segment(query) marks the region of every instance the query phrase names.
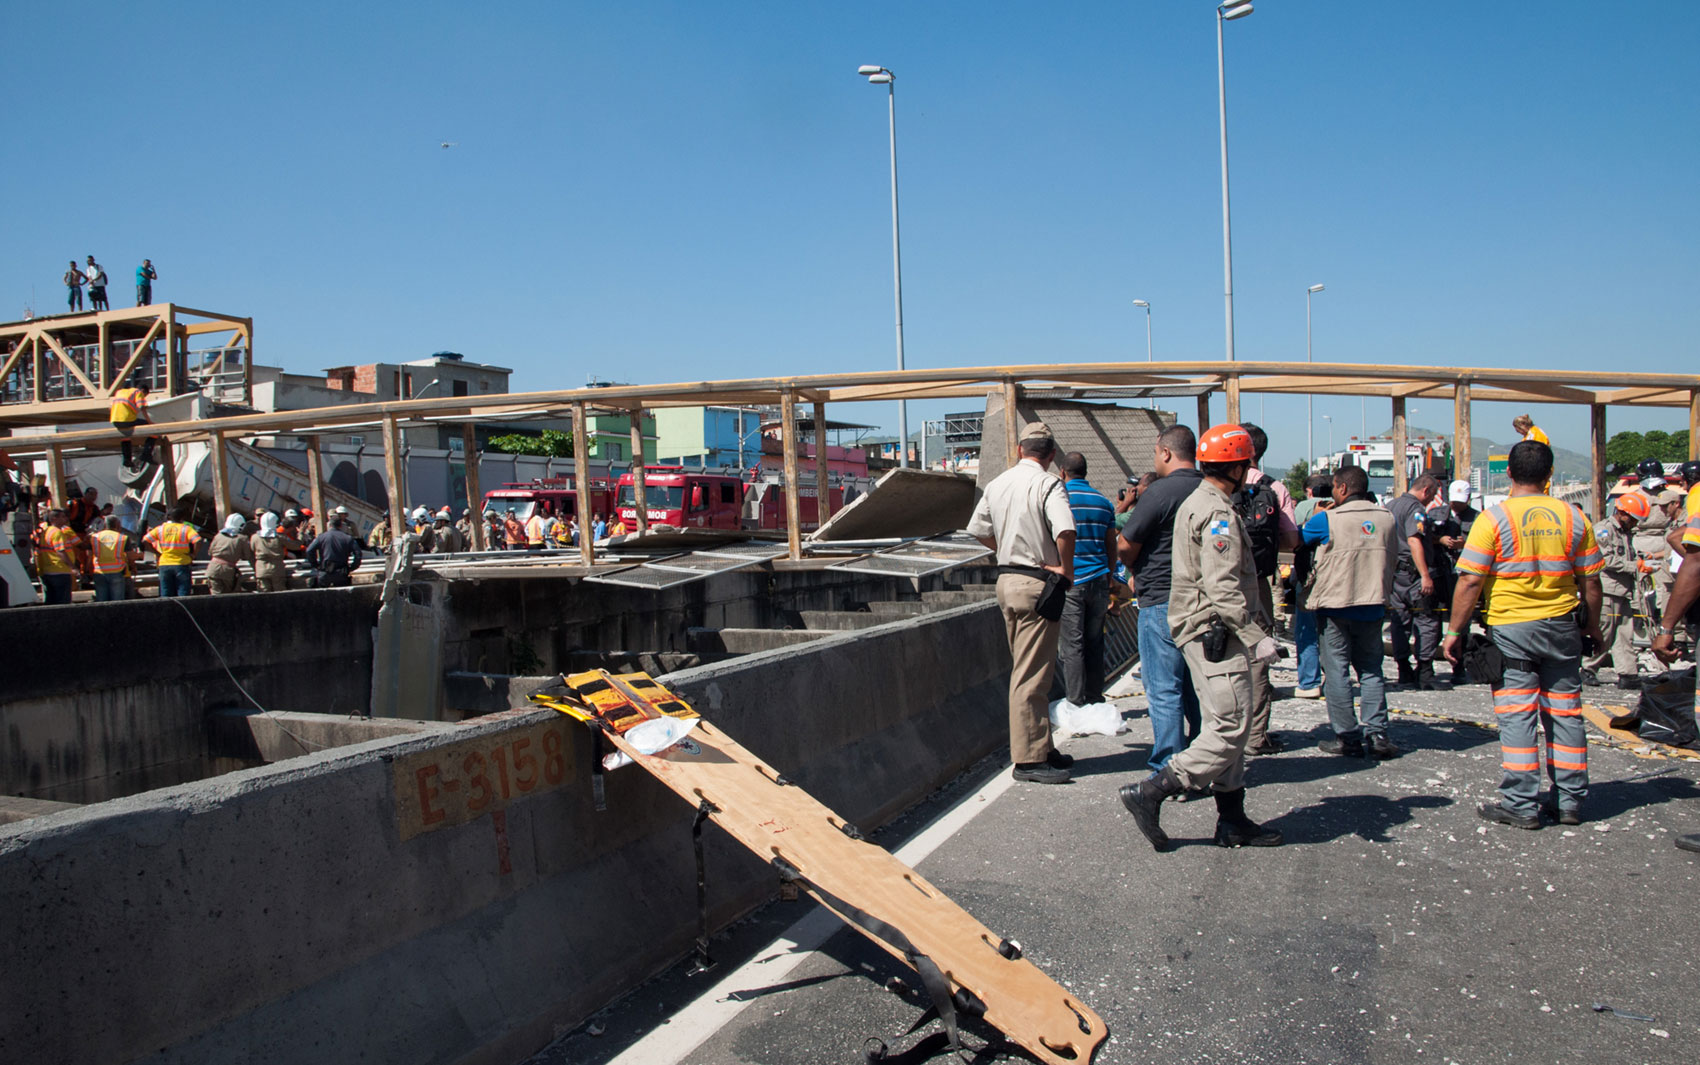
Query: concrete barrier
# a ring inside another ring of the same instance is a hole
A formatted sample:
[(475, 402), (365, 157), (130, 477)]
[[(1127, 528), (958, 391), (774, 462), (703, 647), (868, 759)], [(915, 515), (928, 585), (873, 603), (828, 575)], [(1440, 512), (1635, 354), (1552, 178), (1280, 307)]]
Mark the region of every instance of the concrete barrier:
[[(0, 827), (0, 935), (15, 963), (0, 969), (0, 1061), (118, 1063), (144, 1058), (161, 1063), (381, 1061), (507, 1063), (536, 1049), (621, 993), (687, 954), (697, 926), (689, 807), (635, 766), (606, 777), (607, 810), (592, 808), (589, 732), (551, 711), (515, 710), (412, 736), (382, 739)], [(876, 827), (1006, 740), (1004, 695), (1009, 663), (995, 604), (982, 603), (672, 674), (666, 680), (751, 750), (863, 828)], [(769, 868), (716, 830), (707, 835), (712, 920), (720, 926), (770, 897), (777, 884)]]

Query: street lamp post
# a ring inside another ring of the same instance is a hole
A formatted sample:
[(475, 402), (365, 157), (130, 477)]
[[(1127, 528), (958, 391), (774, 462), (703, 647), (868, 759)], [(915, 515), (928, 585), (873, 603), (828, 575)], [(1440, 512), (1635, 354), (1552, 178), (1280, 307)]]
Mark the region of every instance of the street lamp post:
[(1224, 242), (1224, 272), (1226, 347), (1226, 360), (1235, 361), (1229, 194), (1228, 144), (1226, 126), (1225, 81), (1223, 42), (1223, 23), (1247, 16), (1253, 12), (1253, 4), (1247, 0), (1231, 0), (1217, 7), (1219, 95), (1219, 106)]
[[(888, 88), (888, 107), (890, 138), (890, 164), (894, 268), (894, 290), (897, 363), (900, 372), (905, 369), (901, 281), (901, 267), (896, 144), (895, 133), (895, 74), (888, 69), (878, 65), (861, 65), (858, 71), (871, 84), (885, 84)], [(898, 426), (900, 467), (909, 467), (907, 447), (907, 414), (906, 399), (898, 401)]]
[(1332, 458), (1332, 415), (1326, 414), (1322, 416), (1328, 426), (1328, 453)]
[[(1149, 302), (1143, 299), (1136, 299), (1132, 301), (1133, 306), (1144, 309), (1147, 320), (1147, 357), (1148, 365), (1152, 360), (1151, 319), (1151, 311)], [(1155, 406), (1154, 397), (1148, 400), (1148, 405), (1152, 410)]]
[[(1313, 295), (1326, 289), (1322, 283), (1307, 287), (1307, 364), (1312, 363), (1312, 340), (1311, 299)], [(1313, 394), (1307, 393), (1307, 466), (1314, 464), (1313, 429)]]

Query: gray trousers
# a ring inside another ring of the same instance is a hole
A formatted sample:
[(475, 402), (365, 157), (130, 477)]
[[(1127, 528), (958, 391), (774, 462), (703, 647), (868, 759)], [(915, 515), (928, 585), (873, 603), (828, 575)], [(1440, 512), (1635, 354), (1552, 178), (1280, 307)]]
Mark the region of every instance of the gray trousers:
[(1181, 647), (1203, 713), (1200, 733), (1188, 747), (1172, 756), (1168, 767), (1183, 786), (1192, 790), (1210, 786), (1217, 792), (1232, 792), (1244, 787), (1244, 763), (1254, 701), (1249, 656), (1241, 641), (1230, 636), (1222, 661), (1209, 663), (1203, 652), (1202, 640), (1194, 639)]
[[(1414, 569), (1401, 566), (1395, 573), (1393, 588), (1389, 603), (1391, 616), (1391, 636), (1394, 658), (1402, 669), (1411, 659), (1413, 634), (1415, 639), (1415, 660), (1417, 664), (1430, 661), (1438, 656), (1441, 629), (1440, 616), (1436, 610), (1434, 597), (1421, 594), (1421, 578)], [(1441, 585), (1436, 581), (1437, 592)]]
[(1108, 576), (1102, 576), (1083, 584), (1076, 584), (1068, 590), (1060, 625), (1058, 660), (1068, 701), (1078, 706), (1102, 702), (1105, 673), (1105, 638), (1107, 614), (1110, 598)]
[[(1252, 706), (1247, 744), (1252, 747), (1260, 747), (1266, 740), (1271, 719), (1273, 702), (1273, 686), (1270, 679), (1270, 662), (1257, 662), (1250, 665), (1250, 680), (1252, 688)], [(1267, 631), (1273, 633), (1275, 629), (1274, 622), (1273, 595), (1269, 579), (1259, 577), (1257, 583), (1259, 594), (1259, 606)]]
[(1580, 672), (1581, 634), (1571, 615), (1498, 626), (1491, 628), (1492, 639), (1504, 656), (1529, 661), (1535, 669), (1516, 668), (1508, 661), (1502, 684), (1493, 690), (1494, 708), (1500, 731), (1503, 775), (1499, 788), (1503, 807), (1524, 816), (1536, 814), (1540, 788), (1540, 745), (1544, 731), (1547, 766), (1560, 809), (1578, 810), (1588, 791), (1587, 736), (1581, 709)]
[(1326, 612), (1318, 612), (1318, 641), (1321, 666), (1325, 678), (1324, 689), (1330, 723), (1337, 737), (1360, 737), (1360, 715), (1354, 711), (1351, 672), (1356, 672), (1361, 690), (1361, 733), (1384, 734), (1388, 726), (1383, 669), (1382, 619), (1356, 620), (1339, 617)]

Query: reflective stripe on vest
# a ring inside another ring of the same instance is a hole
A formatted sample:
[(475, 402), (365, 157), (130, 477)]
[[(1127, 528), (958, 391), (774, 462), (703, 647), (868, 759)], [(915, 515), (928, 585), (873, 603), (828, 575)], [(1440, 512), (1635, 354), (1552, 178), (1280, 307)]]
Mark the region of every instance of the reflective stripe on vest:
[(139, 390), (133, 388), (124, 388), (114, 393), (109, 420), (113, 422), (127, 422), (139, 420), (142, 402)]
[(124, 572), (127, 566), (124, 547), (126, 538), (123, 533), (110, 530), (104, 530), (94, 535), (94, 557), (93, 568), (95, 572), (105, 574)]
[(149, 535), (150, 539), (161, 551), (172, 550), (186, 551), (192, 549), (191, 528), (186, 524), (174, 522), (166, 522), (155, 528)]

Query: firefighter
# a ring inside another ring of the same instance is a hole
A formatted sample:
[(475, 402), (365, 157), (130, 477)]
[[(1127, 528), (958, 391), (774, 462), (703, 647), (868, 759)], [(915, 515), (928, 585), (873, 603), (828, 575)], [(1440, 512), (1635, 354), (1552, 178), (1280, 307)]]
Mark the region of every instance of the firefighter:
[(1650, 568), (1649, 563), (1640, 558), (1635, 546), (1635, 532), (1639, 522), (1646, 519), (1651, 511), (1647, 498), (1637, 491), (1618, 496), (1611, 515), (1594, 526), (1595, 539), (1605, 564), (1600, 574), (1602, 590), (1600, 626), (1603, 639), (1594, 656), (1585, 662), (1580, 675), (1583, 685), (1597, 685), (1597, 673), (1609, 660), (1617, 670), (1617, 687), (1621, 689), (1639, 688), (1639, 663), (1632, 637), (1635, 593), (1639, 575)]
[(1239, 425), (1222, 424), (1208, 430), (1198, 444), (1197, 457), (1204, 480), (1176, 511), (1173, 572), (1168, 623), (1175, 642), (1185, 657), (1203, 715), (1203, 727), (1196, 740), (1143, 782), (1121, 786), (1120, 799), (1156, 851), (1168, 851), (1171, 842), (1158, 821), (1163, 800), (1187, 789), (1211, 788), (1219, 812), (1214, 841), (1222, 847), (1281, 845), (1282, 833), (1253, 822), (1245, 813), (1245, 759), (1254, 701), (1251, 673), (1253, 663), (1266, 663), (1278, 657), (1270, 619), (1262, 613), (1252, 546), (1232, 500), (1243, 485), (1255, 455), (1251, 435)]
[[(1586, 733), (1581, 714), (1581, 662), (1584, 635), (1603, 647), (1599, 626), (1602, 558), (1590, 526), (1577, 508), (1545, 494), (1554, 460), (1549, 446), (1528, 439), (1513, 446), (1507, 459), (1512, 488), (1509, 499), (1483, 513), (1471, 527), (1461, 558), (1444, 651), (1456, 668), (1461, 664), (1462, 630), (1483, 595), (1491, 638), (1504, 659), (1503, 674), (1491, 685), (1503, 756), (1500, 800), (1477, 808), (1483, 820), (1524, 829), (1540, 829), (1543, 806), (1559, 824), (1578, 825), (1588, 788)], [(1540, 800), (1539, 736), (1544, 731), (1553, 793), (1544, 804)]]
[(245, 534), (246, 520), (242, 515), (233, 513), (228, 515), (219, 533), (215, 534), (209, 546), (209, 559), (206, 571), (206, 578), (210, 595), (237, 593), (240, 587), (239, 562), (246, 561), (253, 565), (255, 558), (251, 542)]
[(454, 524), (450, 508), (445, 506), (436, 513), (431, 531), (432, 537), (432, 545), (429, 549), (431, 553), (451, 554), (464, 550), (460, 531)]
[(288, 576), (286, 565), (289, 553), (289, 542), (280, 529), (279, 515), (270, 511), (260, 514), (260, 529), (254, 533), (250, 539), (255, 575), (256, 590), (260, 592), (281, 591), (288, 590)]

